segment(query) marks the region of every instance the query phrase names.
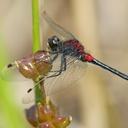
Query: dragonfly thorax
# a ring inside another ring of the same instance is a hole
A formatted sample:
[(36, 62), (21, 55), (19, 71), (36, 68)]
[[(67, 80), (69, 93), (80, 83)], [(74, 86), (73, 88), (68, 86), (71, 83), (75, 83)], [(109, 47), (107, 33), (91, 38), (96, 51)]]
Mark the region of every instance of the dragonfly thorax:
[(84, 49), (84, 48), (80, 43), (78, 40), (72, 39), (73, 40), (68, 40), (63, 43), (63, 47), (65, 54), (67, 54), (71, 56), (73, 56), (79, 58), (81, 57), (79, 56), (83, 56), (85, 54)]

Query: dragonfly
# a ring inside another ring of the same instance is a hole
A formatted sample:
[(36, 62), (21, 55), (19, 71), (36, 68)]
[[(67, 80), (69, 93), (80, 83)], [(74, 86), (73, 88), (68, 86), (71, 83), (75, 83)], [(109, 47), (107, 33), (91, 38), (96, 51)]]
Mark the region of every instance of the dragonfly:
[[(55, 23), (49, 15), (44, 11), (42, 14), (44, 19), (48, 24), (58, 35), (51, 36), (48, 40), (47, 45), (48, 43), (48, 50), (40, 50), (27, 56), (15, 61), (12, 63), (8, 64), (2, 72), (1, 75), (6, 77), (7, 76), (3, 74), (6, 72), (5, 70), (7, 70), (7, 75), (9, 69), (11, 69), (16, 68), (25, 78), (30, 79), (31, 79), (36, 83), (34, 87), (40, 83), (40, 82), (44, 81), (45, 90), (47, 95), (55, 94), (55, 93), (68, 87), (83, 76), (84, 76), (85, 73), (86, 63), (90, 63), (100, 67), (116, 75), (125, 80), (128, 80), (128, 75), (125, 74), (105, 64), (98, 60), (85, 50), (83, 45), (77, 40), (73, 34), (69, 32), (59, 25)], [(34, 88), (31, 88), (27, 91), (30, 92)]]
[(71, 63), (76, 61), (76, 60), (87, 63), (90, 63), (100, 67), (116, 75), (125, 80), (128, 80), (128, 75), (121, 72), (116, 69), (109, 66), (100, 61), (94, 57), (84, 49), (84, 47), (78, 39), (76, 39), (74, 35), (66, 30), (64, 28), (57, 24), (52, 19), (46, 12), (44, 10), (42, 14), (44, 19), (51, 28), (60, 35), (60, 37), (56, 36), (56, 35), (49, 38), (48, 41), (48, 45), (51, 51), (50, 55), (54, 55), (54, 57), (52, 61), (54, 62), (58, 57), (60, 54), (60, 59), (61, 63), (60, 64), (60, 68), (54, 76), (55, 77), (61, 75), (65, 70), (66, 72), (67, 68), (68, 63), (67, 58), (70, 58)]

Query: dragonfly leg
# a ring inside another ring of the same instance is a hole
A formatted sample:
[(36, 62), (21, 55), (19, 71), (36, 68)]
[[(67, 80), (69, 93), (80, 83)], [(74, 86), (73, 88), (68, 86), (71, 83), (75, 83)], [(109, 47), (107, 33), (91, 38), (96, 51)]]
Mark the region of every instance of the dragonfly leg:
[(51, 62), (54, 62), (58, 56), (58, 53), (56, 53), (52, 59)]
[(60, 70), (65, 71), (67, 66), (66, 62), (66, 58), (64, 57), (63, 59), (65, 60), (61, 60), (63, 64), (62, 68), (61, 65), (59, 70), (49, 71), (52, 72), (56, 72), (57, 73), (58, 72), (59, 74)]
[(66, 71), (67, 67), (66, 58), (64, 55), (63, 60), (63, 71)]
[(49, 51), (48, 50), (49, 54), (54, 55), (54, 54), (58, 54), (58, 51)]
[[(61, 56), (61, 65), (60, 65), (60, 70), (57, 71), (55, 71), (56, 73), (53, 74), (53, 75), (47, 77), (48, 78), (59, 76), (62, 72), (66, 70), (67, 65), (66, 65), (66, 57), (62, 54), (62, 56)], [(53, 72), (54, 72), (54, 71)]]
[[(52, 58), (51, 62), (54, 62), (58, 56), (58, 52), (56, 53), (52, 52), (54, 53), (50, 53), (53, 55), (54, 54), (56, 55)], [(55, 70), (57, 71), (49, 71), (52, 72), (59, 72), (59, 70)]]
[(28, 89), (27, 92), (28, 93), (30, 93), (35, 87), (40, 85), (45, 79), (45, 77), (43, 76), (39, 76), (39, 78), (33, 82), (35, 82), (35, 83), (34, 87)]

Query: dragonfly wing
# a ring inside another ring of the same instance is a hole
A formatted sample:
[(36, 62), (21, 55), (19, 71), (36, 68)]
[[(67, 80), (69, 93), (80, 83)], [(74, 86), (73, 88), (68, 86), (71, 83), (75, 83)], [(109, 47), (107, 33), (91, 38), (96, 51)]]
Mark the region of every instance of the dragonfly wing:
[(44, 19), (52, 29), (56, 32), (63, 38), (67, 40), (70, 39), (74, 39), (76, 38), (72, 35), (73, 34), (69, 32), (59, 25), (54, 22), (51, 17), (49, 17), (47, 13), (44, 11), (42, 14), (42, 15)]
[[(65, 88), (69, 88), (72, 84), (73, 86), (73, 83), (78, 81), (85, 73), (86, 69), (86, 63), (80, 61), (78, 60), (77, 62), (76, 58), (69, 57), (68, 59), (67, 57), (67, 67), (66, 71), (63, 71), (62, 74), (56, 77), (49, 78), (45, 80), (45, 83), (44, 83), (47, 95), (52, 95), (64, 90)], [(56, 61), (55, 62), (54, 64), (53, 62), (53, 67), (54, 69), (52, 70), (58, 69), (58, 68), (60, 64), (60, 58), (58, 57)]]
[(16, 80), (16, 82), (21, 81), (19, 82), (24, 81), (28, 80), (24, 78), (19, 72), (16, 66), (14, 64), (12, 67), (8, 67), (8, 65), (5, 65), (7, 66), (3, 67), (2, 71), (0, 73), (0, 78), (4, 80), (5, 81), (11, 81), (15, 82)]
[(34, 91), (29, 92), (31, 93), (26, 93), (28, 92), (26, 91), (22, 99), (22, 103), (25, 104), (35, 103), (34, 102), (35, 100), (34, 95)]
[[(85, 70), (86, 66), (86, 63), (75, 60), (77, 59), (72, 57), (68, 57), (66, 58), (67, 62), (67, 67), (66, 71), (65, 71), (60, 75), (56, 77), (47, 78), (44, 80), (44, 84), (46, 93), (46, 95), (50, 96), (58, 93), (64, 90), (65, 89), (69, 88), (71, 86), (72, 88), (73, 83), (79, 81), (81, 77), (85, 74), (86, 68)], [(52, 75), (56, 72), (53, 71), (57, 71), (60, 70), (61, 59), (61, 55), (59, 55), (57, 59), (54, 61), (53, 65), (52, 72), (49, 73), (48, 76)], [(23, 97), (22, 102), (24, 104), (29, 104), (33, 102), (34, 102), (33, 91), (29, 93), (28, 93)]]

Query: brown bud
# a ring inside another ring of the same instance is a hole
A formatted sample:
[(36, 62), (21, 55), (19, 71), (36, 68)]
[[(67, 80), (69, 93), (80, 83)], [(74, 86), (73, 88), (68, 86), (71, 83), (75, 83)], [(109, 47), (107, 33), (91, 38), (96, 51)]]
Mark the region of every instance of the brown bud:
[(37, 122), (36, 111), (36, 106), (34, 105), (28, 109), (25, 110), (26, 115), (27, 119), (31, 125), (36, 126), (37, 126)]
[(44, 122), (46, 123), (41, 123), (39, 126), (39, 128), (57, 128), (50, 122)]
[(57, 116), (52, 122), (56, 128), (65, 128), (71, 123), (72, 119), (72, 117), (67, 117)]

